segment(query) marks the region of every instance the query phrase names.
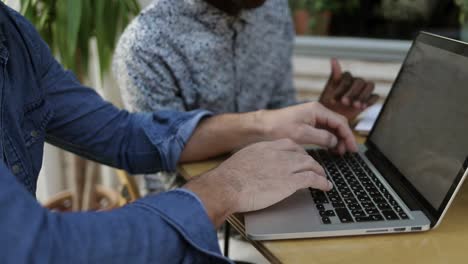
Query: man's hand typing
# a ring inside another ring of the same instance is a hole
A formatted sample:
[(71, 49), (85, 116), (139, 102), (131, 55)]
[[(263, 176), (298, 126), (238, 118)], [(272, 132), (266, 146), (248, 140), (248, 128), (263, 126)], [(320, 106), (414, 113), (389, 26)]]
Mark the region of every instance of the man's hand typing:
[(332, 189), (332, 184), (327, 180), (323, 168), (297, 144), (287, 138), (276, 141), (258, 143), (242, 149), (215, 169), (187, 183), (184, 187), (195, 193), (202, 201), (210, 218), (216, 227), (221, 225), (225, 218), (231, 214), (239, 212), (245, 212), (263, 209), (284, 199), (291, 195), (299, 189), (311, 187), (326, 191)]

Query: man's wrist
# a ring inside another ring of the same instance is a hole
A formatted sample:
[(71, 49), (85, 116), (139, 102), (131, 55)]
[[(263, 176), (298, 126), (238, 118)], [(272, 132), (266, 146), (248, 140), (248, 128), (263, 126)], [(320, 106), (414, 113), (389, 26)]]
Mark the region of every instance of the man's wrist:
[(246, 130), (250, 132), (250, 134), (254, 136), (253, 137), (252, 143), (254, 142), (258, 142), (268, 140), (270, 139), (269, 135), (271, 130), (267, 123), (265, 119), (266, 113), (267, 115), (268, 110), (260, 110), (256, 111), (245, 114), (245, 118), (244, 122), (240, 122), (246, 125)]
[(207, 214), (215, 227), (219, 227), (225, 220), (228, 216), (236, 212), (237, 203), (236, 202), (236, 196), (232, 188), (225, 183), (217, 180), (218, 176), (216, 170), (213, 170), (190, 181), (183, 187), (189, 190), (199, 198), (203, 204)]

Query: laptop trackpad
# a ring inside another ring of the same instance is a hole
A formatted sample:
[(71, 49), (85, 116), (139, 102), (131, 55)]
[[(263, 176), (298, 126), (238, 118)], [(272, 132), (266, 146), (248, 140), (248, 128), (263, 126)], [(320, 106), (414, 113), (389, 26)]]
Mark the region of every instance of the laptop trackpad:
[(316, 228), (322, 225), (321, 218), (315, 206), (309, 190), (307, 189), (303, 189), (277, 204), (263, 210), (258, 211), (246, 214), (245, 217), (246, 230), (248, 234), (263, 234), (286, 233), (306, 232)]

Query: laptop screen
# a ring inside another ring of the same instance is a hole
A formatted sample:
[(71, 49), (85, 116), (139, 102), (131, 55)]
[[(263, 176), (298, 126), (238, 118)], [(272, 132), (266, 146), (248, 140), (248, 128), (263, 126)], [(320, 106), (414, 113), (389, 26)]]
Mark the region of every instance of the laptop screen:
[[(432, 37), (422, 34), (414, 43), (376, 125), (369, 139), (378, 149), (401, 173), (413, 186), (436, 210), (440, 210), (455, 181), (459, 176), (467, 157), (468, 147), (468, 56), (460, 54), (468, 54), (468, 45), (438, 38), (436, 45), (430, 41)], [(448, 48), (443, 45), (448, 44)]]

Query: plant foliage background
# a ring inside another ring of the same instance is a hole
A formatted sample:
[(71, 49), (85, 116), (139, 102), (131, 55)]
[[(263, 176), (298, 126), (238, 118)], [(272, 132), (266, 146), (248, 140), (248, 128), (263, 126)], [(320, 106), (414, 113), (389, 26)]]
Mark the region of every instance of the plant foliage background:
[(111, 61), (112, 55), (117, 39), (122, 31), (135, 15), (139, 12), (140, 8), (136, 0), (20, 0), (21, 4), (21, 13), (33, 23), (54, 52), (60, 59), (63, 65), (67, 68), (72, 70), (81, 78), (87, 73), (89, 57), (89, 44), (91, 39), (96, 38), (101, 73), (105, 73), (109, 68)]

